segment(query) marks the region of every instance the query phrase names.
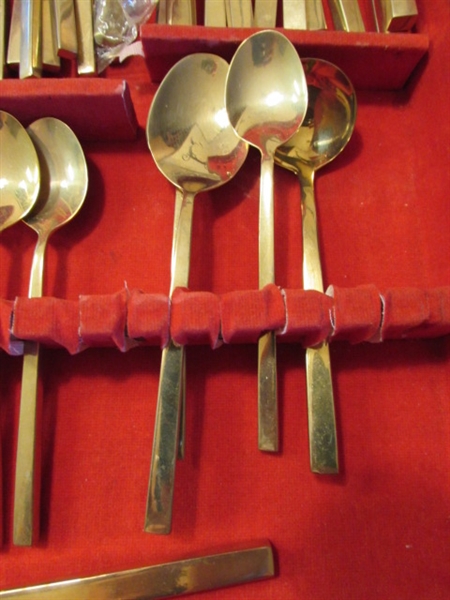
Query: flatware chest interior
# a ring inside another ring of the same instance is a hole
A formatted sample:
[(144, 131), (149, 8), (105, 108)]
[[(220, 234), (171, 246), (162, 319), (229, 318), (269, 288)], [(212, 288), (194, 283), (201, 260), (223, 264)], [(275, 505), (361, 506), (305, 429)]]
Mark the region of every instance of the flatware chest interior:
[[(11, 64), (0, 81), (0, 490), (0, 592), (54, 582), (53, 588), (32, 588), (22, 597), (62, 597), (75, 578), (91, 578), (73, 591), (94, 598), (115, 598), (119, 588), (96, 576), (132, 577), (127, 598), (139, 597), (136, 569), (157, 565), (155, 572), (170, 573), (170, 593), (223, 599), (377, 598), (448, 597), (448, 499), (450, 492), (450, 211), (448, 200), (449, 5), (417, 1), (418, 15), (395, 21), (396, 2), (385, 1), (378, 28), (389, 11), (391, 32), (376, 31), (372, 1), (359, 1), (362, 24), (352, 2), (323, 2), (325, 29), (286, 27), (289, 2), (254, 3), (235, 2), (261, 19), (243, 27), (233, 2), (184, 3), (191, 25), (177, 24), (172, 1), (160, 2), (121, 57), (95, 75), (79, 74), (69, 53), (61, 53), (61, 69), (22, 79)], [(25, 411), (22, 397), (32, 388), (27, 370), (34, 372), (36, 407)], [(142, 583), (149, 598), (164, 587), (152, 575)], [(30, 470), (26, 459), (34, 417), (36, 441)], [(27, 133), (38, 152), (16, 150)], [(35, 238), (53, 231), (40, 256)], [(13, 3), (5, 2), (0, 13), (11, 17)], [(58, 196), (50, 217), (42, 207)], [(36, 193), (36, 158), (40, 166), (40, 192)], [(222, 548), (240, 549), (230, 555), (216, 553)]]

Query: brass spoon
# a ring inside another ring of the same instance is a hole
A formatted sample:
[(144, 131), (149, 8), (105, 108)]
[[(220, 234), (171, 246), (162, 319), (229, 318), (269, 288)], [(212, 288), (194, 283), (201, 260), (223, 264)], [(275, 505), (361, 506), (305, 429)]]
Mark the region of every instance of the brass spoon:
[[(355, 125), (357, 104), (354, 88), (345, 74), (337, 67), (329, 62), (317, 59), (303, 60), (308, 86), (308, 106), (307, 115), (299, 131), (285, 144), (277, 149), (275, 156), (276, 163), (298, 174), (301, 188), (303, 238), (303, 278), (304, 288), (323, 292), (323, 286), (317, 230), (317, 223), (314, 192), (314, 178), (315, 172), (338, 156), (350, 139)], [(333, 392), (328, 343), (323, 343), (318, 347), (306, 349), (306, 369), (310, 455), (311, 471), (319, 473), (337, 473), (339, 469)]]
[[(259, 233), (259, 287), (274, 283), (274, 240), (273, 185), (274, 156), (276, 149), (293, 135), (302, 123), (307, 108), (307, 85), (302, 65), (296, 50), (285, 36), (275, 31), (268, 30), (259, 32), (249, 37), (240, 45), (231, 61), (226, 90), (226, 104), (230, 121), (239, 136), (261, 151), (261, 162)], [(278, 425), (275, 333), (269, 332), (260, 337), (258, 347), (258, 445), (261, 450), (278, 451)]]
[[(194, 200), (197, 193), (213, 189), (226, 183), (237, 173), (247, 156), (247, 145), (238, 138), (229, 123), (224, 103), (225, 80), (229, 65), (217, 55), (199, 53), (188, 56), (177, 63), (168, 73), (156, 93), (148, 115), (147, 130), (148, 145), (158, 168), (182, 193), (181, 207), (176, 208), (174, 233), (175, 237), (172, 254), (170, 295), (178, 286), (187, 287), (189, 278), (190, 245)], [(163, 350), (161, 367), (145, 523), (145, 531), (154, 533), (167, 534), (171, 531), (173, 491), (179, 427), (184, 349), (171, 343)]]
[(5, 111), (0, 111), (0, 232), (19, 221), (27, 215), (34, 205), (38, 197), (40, 181), (39, 164), (36, 151), (25, 129), (18, 120)]
[[(35, 208), (23, 221), (39, 235), (32, 262), (29, 289), (29, 297), (41, 297), (43, 290), (44, 257), (47, 242), (51, 234), (73, 218), (82, 206), (86, 195), (88, 183), (88, 175), (86, 162), (82, 148), (75, 135), (66, 124), (55, 118), (42, 118), (31, 124), (27, 130), (36, 148), (40, 163), (41, 177), (41, 185), (38, 202)], [(36, 440), (38, 435), (37, 416), (37, 393), (39, 344), (32, 342), (25, 343), (23, 367), (15, 482), (13, 544), (27, 546), (31, 545), (38, 528), (39, 467), (38, 462), (39, 451)]]

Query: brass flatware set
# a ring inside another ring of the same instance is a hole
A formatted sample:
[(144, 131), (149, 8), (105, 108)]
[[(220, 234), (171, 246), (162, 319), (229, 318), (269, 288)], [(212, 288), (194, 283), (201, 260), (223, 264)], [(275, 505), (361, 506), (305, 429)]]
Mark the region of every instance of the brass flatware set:
[[(356, 123), (356, 93), (350, 80), (337, 66), (321, 59), (302, 57), (283, 34), (275, 30), (278, 5), (276, 0), (205, 0), (205, 25), (215, 27), (256, 27), (261, 29), (241, 42), (229, 64), (221, 57), (207, 53), (189, 54), (174, 66), (159, 85), (149, 110), (146, 131), (148, 147), (159, 172), (175, 186), (170, 297), (176, 288), (189, 286), (190, 249), (195, 196), (228, 183), (245, 164), (250, 145), (260, 153), (258, 272), (259, 288), (276, 283), (274, 230), (275, 170), (282, 167), (297, 175), (299, 181), (303, 244), (302, 276), (304, 289), (324, 292), (314, 188), (315, 173), (341, 153), (349, 141)], [(49, 236), (79, 213), (88, 190), (88, 172), (83, 150), (73, 131), (63, 122), (51, 117), (36, 120), (26, 130), (12, 115), (0, 110), (0, 231), (22, 221), (34, 230), (38, 237), (31, 267), (29, 298), (43, 296), (44, 256)], [(1, 592), (0, 599), (42, 598), (64, 600), (158, 598), (189, 593), (271, 577), (275, 571), (271, 545), (267, 542), (249, 547), (172, 563)], [(81, 0), (62, 2), (47, 0), (14, 2), (7, 45), (5, 0), (0, 2), (1, 74), (5, 65), (18, 69), (19, 78), (40, 77), (44, 69), (59, 69), (61, 58), (77, 61), (78, 74), (96, 73), (94, 45), (94, 3)], [(185, 436), (185, 348), (169, 341), (162, 354), (144, 530), (158, 535), (171, 533), (176, 460), (183, 455)], [(14, 545), (31, 546), (39, 532), (39, 400), (37, 395), (39, 343), (24, 342), (23, 365), (14, 492)], [(339, 472), (339, 455), (329, 347), (326, 341), (305, 351), (310, 469), (316, 474), (333, 474)], [(268, 331), (258, 339), (257, 407), (258, 448), (266, 453), (279, 451), (277, 388), (276, 332)], [(414, 0), (373, 0), (374, 20), (378, 31), (403, 31), (412, 29), (418, 12)], [(301, 29), (326, 29), (322, 0), (282, 0), (283, 27)], [(193, 25), (197, 22), (196, 3), (191, 0), (160, 0), (156, 20), (160, 24)], [(365, 26), (356, 0), (329, 0), (335, 30), (364, 31)], [(226, 169), (215, 168), (215, 163), (226, 165)]]

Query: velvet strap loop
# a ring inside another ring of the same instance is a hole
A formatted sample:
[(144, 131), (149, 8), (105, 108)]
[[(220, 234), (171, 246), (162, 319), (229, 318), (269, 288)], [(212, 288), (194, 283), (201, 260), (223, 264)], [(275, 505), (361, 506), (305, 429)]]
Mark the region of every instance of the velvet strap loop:
[(18, 297), (13, 301), (0, 299), (0, 348), (12, 355), (21, 355), (24, 341), (34, 341), (50, 346), (65, 347), (71, 355), (91, 346), (116, 347), (124, 352), (137, 345), (158, 345), (163, 348), (171, 338), (178, 345), (205, 344), (215, 348), (222, 344), (255, 343), (265, 331), (276, 331), (279, 342), (298, 343), (305, 347), (317, 345), (324, 341), (344, 341), (355, 343), (444, 336), (450, 334), (450, 286), (429, 289), (407, 288), (391, 288), (382, 293), (372, 284), (351, 288), (329, 287), (326, 294), (311, 290), (285, 289), (270, 284), (259, 290), (234, 291), (220, 296), (214, 293), (177, 288), (170, 298), (162, 294), (150, 294), (126, 288), (115, 294), (80, 296), (78, 300), (64, 300), (51, 297), (31, 298)]

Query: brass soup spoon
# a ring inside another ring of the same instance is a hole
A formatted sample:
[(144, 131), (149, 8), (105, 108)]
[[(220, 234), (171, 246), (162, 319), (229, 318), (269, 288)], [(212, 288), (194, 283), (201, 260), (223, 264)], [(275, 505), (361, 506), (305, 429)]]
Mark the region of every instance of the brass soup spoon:
[[(188, 287), (189, 277), (191, 234), (194, 200), (197, 193), (211, 190), (228, 182), (239, 170), (247, 155), (248, 145), (238, 138), (229, 122), (225, 107), (225, 82), (229, 64), (221, 58), (212, 54), (198, 53), (186, 57), (178, 62), (168, 73), (158, 88), (149, 111), (147, 126), (147, 141), (155, 163), (166, 178), (173, 183), (182, 194), (181, 201), (176, 209), (172, 253), (170, 294), (179, 286)], [(145, 522), (145, 532), (168, 534), (171, 529), (174, 480), (180, 417), (184, 348), (171, 343), (163, 350), (161, 366)]]
[(34, 146), (25, 129), (17, 119), (5, 111), (0, 111), (0, 231), (6, 229), (19, 221), (27, 215), (33, 207), (38, 197), (40, 182), (40, 177), (38, 157)]
[[(276, 149), (293, 135), (302, 123), (307, 108), (307, 86), (302, 64), (296, 50), (287, 38), (276, 30), (259, 31), (245, 40), (238, 48), (231, 62), (226, 87), (226, 105), (230, 121), (239, 136), (261, 152), (260, 203), (259, 222), (259, 288), (275, 282), (273, 182), (274, 156)], [(268, 332), (260, 337), (258, 345), (258, 445), (261, 450), (278, 451), (278, 424), (275, 332)]]
[[(296, 173), (301, 184), (301, 197), (303, 240), (303, 288), (324, 292), (320, 259), (314, 189), (314, 178), (315, 172), (338, 156), (350, 140), (355, 125), (357, 104), (354, 88), (345, 74), (335, 65), (321, 59), (305, 59), (303, 63), (308, 85), (308, 108), (306, 117), (297, 133), (276, 151), (275, 158), (276, 163)], [(328, 343), (324, 342), (317, 347), (306, 349), (306, 371), (310, 458), (311, 471), (319, 473), (337, 473), (339, 469), (334, 403), (329, 351)]]
[[(27, 130), (36, 148), (40, 163), (41, 183), (38, 201), (34, 209), (23, 221), (38, 234), (32, 263), (29, 287), (29, 297), (41, 297), (43, 290), (44, 256), (47, 243), (51, 234), (72, 219), (82, 206), (87, 192), (88, 182), (88, 174), (85, 156), (78, 140), (70, 128), (60, 120), (50, 117), (40, 119), (32, 123)], [(37, 421), (38, 407), (37, 383), (38, 379), (39, 344), (34, 342), (26, 342), (24, 351), (15, 480), (13, 541), (14, 545), (27, 546), (33, 544), (33, 537), (38, 531), (38, 516), (40, 483), (39, 478), (39, 450), (37, 441), (39, 426)]]

